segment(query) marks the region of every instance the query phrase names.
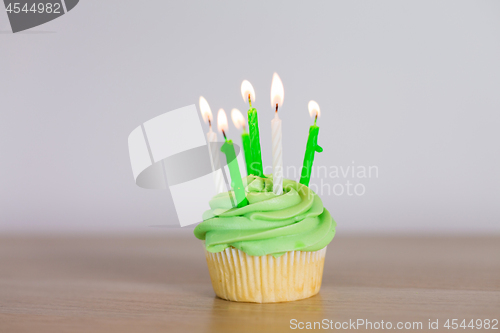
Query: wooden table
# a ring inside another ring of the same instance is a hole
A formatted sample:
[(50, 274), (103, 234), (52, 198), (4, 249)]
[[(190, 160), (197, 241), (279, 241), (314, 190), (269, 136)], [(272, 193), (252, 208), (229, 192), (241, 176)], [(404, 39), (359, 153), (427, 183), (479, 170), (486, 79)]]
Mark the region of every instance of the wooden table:
[[(296, 319), (297, 323), (320, 322), (324, 319), (340, 323), (364, 319), (373, 322), (422, 322), (422, 332), (427, 331), (429, 321), (439, 320), (439, 330), (451, 332), (443, 326), (447, 319), (468, 319), (500, 319), (500, 237), (347, 237), (337, 236), (328, 249), (322, 288), (319, 295), (302, 301), (276, 304), (254, 304), (230, 302), (216, 298), (212, 290), (201, 244), (193, 236), (161, 230), (156, 236), (128, 237), (124, 236), (108, 237), (39, 237), (0, 236), (0, 332), (199, 332), (261, 332), (292, 331), (290, 321)], [(461, 328), (457, 331), (473, 332), (478, 330)]]

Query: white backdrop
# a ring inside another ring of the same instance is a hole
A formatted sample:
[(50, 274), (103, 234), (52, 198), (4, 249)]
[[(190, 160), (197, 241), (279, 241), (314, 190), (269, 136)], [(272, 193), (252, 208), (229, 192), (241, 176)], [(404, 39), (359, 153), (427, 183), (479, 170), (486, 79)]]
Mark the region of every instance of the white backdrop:
[[(164, 112), (198, 102), (199, 94), (206, 97), (213, 110), (237, 108), (246, 111), (239, 89), (242, 80), (247, 79), (255, 86), (260, 123), (264, 165), (271, 166), (270, 124), (273, 114), (269, 97), (272, 74), (278, 72), (285, 86), (285, 99), (279, 115), (283, 121), (284, 165), (301, 166), (310, 120), (306, 104), (313, 98), (321, 107), (319, 143), (325, 151), (316, 155), (316, 165), (328, 167), (330, 177), (313, 177), (312, 184), (334, 187), (338, 193), (322, 194), (323, 201), (338, 224), (339, 232), (383, 233), (388, 232), (500, 232), (500, 158), (498, 153), (500, 111), (500, 1), (389, 1), (295, 2), (187, 3), (175, 5), (164, 1), (135, 2), (86, 0), (60, 18), (25, 33), (9, 34), (5, 13), (0, 11), (0, 152), (0, 232), (143, 232), (159, 230), (147, 226), (163, 224), (178, 225), (169, 191), (142, 190), (134, 184), (127, 148), (127, 135), (140, 124)], [(333, 169), (376, 166), (377, 176), (366, 178), (330, 174)], [(347, 182), (363, 185), (364, 195), (337, 195)], [(237, 141), (239, 132), (232, 126), (227, 134)]]

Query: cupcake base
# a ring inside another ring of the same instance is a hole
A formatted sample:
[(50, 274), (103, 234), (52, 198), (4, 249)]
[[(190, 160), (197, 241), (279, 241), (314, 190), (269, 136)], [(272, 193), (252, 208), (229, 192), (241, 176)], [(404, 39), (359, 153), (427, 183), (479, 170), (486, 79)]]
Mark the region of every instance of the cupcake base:
[(206, 258), (213, 287), (217, 296), (230, 301), (264, 303), (282, 302), (291, 301), (307, 298), (317, 294), (320, 290), (326, 251), (326, 247), (318, 251), (312, 252), (290, 251), (277, 258), (271, 255), (259, 256), (250, 256), (236, 248), (228, 248), (221, 252), (212, 253), (205, 250)]

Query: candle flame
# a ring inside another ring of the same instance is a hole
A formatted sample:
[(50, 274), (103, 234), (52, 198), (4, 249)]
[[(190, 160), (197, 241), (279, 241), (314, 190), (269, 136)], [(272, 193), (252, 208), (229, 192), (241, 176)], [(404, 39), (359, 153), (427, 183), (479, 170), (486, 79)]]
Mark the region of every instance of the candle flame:
[(211, 122), (213, 118), (211, 110), (209, 105), (205, 98), (202, 96), (200, 96), (199, 101), (199, 105), (201, 114), (205, 122), (209, 121)]
[(218, 130), (221, 131), (227, 131), (228, 127), (228, 122), (226, 114), (224, 110), (223, 109), (219, 109), (217, 119)]
[(243, 99), (245, 102), (246, 104), (249, 100), (249, 94), (251, 102), (255, 102), (255, 93), (254, 89), (252, 85), (249, 81), (245, 80), (244, 80), (241, 85), (241, 91)]
[(282, 106), (284, 98), (284, 90), (282, 82), (280, 78), (277, 73), (274, 73), (273, 76), (271, 88), (271, 104), (273, 108), (273, 110), (276, 106), (277, 103), (279, 105), (277, 106)]
[(321, 113), (320, 111), (320, 107), (319, 107), (318, 103), (313, 100), (310, 100), (308, 104), (308, 109), (311, 117), (319, 117)]
[(233, 108), (231, 111), (231, 118), (234, 124), (237, 129), (242, 129), (240, 128), (245, 127), (245, 120), (241, 112), (237, 109)]

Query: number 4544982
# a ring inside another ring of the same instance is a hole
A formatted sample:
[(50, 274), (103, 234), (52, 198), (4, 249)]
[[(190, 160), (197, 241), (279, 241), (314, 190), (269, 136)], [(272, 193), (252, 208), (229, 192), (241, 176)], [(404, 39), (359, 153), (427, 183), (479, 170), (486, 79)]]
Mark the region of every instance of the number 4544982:
[(475, 319), (477, 320), (472, 319), (468, 322), (464, 319), (459, 323), (459, 319), (448, 319), (444, 325), (445, 328), (452, 329), (456, 329), (460, 328), (467, 329), (465, 328), (478, 329), (498, 329), (498, 319)]
[(46, 13), (50, 14), (52, 13), (57, 14), (61, 14), (61, 3), (34, 3), (29, 7), (27, 3), (21, 4), (23, 3), (9, 3), (5, 10), (9, 13), (15, 13), (15, 14), (23, 12), (24, 13)]

